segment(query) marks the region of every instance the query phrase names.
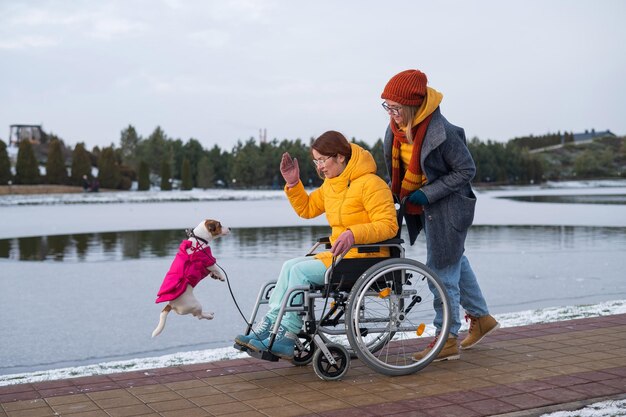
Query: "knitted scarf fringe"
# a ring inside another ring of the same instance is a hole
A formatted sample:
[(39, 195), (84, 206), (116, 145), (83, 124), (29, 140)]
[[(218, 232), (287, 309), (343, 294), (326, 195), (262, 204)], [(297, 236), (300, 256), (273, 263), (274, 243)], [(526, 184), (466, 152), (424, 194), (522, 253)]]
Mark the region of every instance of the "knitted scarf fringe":
[[(429, 124), (432, 117), (432, 113), (412, 129), (413, 137), (413, 147), (409, 165), (402, 176), (400, 151), (401, 153), (401, 143), (408, 143), (405, 132), (398, 128), (394, 121), (391, 119), (391, 127), (394, 136), (392, 150), (392, 181), (391, 188), (393, 194), (398, 196), (402, 202), (402, 200), (416, 190), (420, 188), (426, 183), (427, 179), (421, 169), (420, 160), (422, 144)], [(421, 214), (423, 211), (423, 206), (414, 204), (407, 202), (405, 206), (405, 212), (408, 214)]]

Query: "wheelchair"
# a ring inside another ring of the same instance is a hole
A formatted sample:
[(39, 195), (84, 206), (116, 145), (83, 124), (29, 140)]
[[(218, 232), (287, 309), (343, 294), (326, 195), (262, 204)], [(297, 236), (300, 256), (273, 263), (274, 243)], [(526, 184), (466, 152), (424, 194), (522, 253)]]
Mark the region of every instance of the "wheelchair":
[[(338, 257), (326, 271), (323, 285), (297, 286), (289, 289), (282, 301), (276, 322), (271, 329), (268, 349), (256, 352), (235, 344), (236, 349), (247, 352), (252, 357), (272, 361), (280, 360), (271, 350), (283, 316), (287, 312), (295, 312), (303, 317), (304, 326), (298, 335), (292, 363), (298, 367), (312, 363), (316, 374), (323, 380), (340, 380), (348, 371), (351, 359), (357, 358), (378, 373), (390, 376), (407, 375), (421, 370), (435, 359), (444, 346), (449, 332), (451, 311), (445, 287), (437, 275), (422, 263), (406, 258), (399, 231), (395, 238), (373, 244), (352, 245), (360, 252), (378, 252), (381, 247), (389, 247), (391, 256), (383, 258), (348, 258)], [(268, 304), (271, 293), (277, 281), (273, 280), (263, 284), (258, 294), (245, 334), (250, 334), (262, 305)], [(321, 248), (330, 249), (329, 238), (320, 238), (306, 254), (311, 257)], [(440, 334), (436, 336), (435, 319), (435, 305), (441, 308)], [(411, 355), (428, 347), (431, 349), (421, 360), (415, 361)]]

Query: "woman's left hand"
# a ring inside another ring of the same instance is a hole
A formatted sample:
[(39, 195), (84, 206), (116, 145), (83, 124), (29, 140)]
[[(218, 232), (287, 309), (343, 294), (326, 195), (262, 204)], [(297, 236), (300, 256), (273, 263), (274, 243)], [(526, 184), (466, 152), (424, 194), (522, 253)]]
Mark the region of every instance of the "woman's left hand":
[(408, 197), (408, 201), (416, 205), (425, 205), (429, 204), (429, 201), (424, 192), (419, 189), (415, 191)]
[(331, 251), (332, 255), (336, 257), (343, 255), (348, 252), (351, 247), (355, 242), (353, 233), (351, 230), (347, 230), (342, 233), (339, 236), (332, 246)]
[(291, 188), (295, 187), (299, 182), (299, 167), (297, 159), (295, 158), (292, 159), (288, 152), (285, 152), (282, 156), (280, 166), (280, 171), (288, 187)]

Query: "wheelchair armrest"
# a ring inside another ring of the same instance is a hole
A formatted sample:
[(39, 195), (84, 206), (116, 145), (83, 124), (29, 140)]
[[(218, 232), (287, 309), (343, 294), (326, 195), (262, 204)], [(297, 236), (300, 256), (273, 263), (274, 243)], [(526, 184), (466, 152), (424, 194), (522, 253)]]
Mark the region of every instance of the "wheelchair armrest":
[(359, 246), (355, 245), (357, 248), (357, 252), (360, 253), (372, 253), (379, 252), (380, 250), (380, 246), (374, 246), (370, 245), (364, 246)]
[(404, 242), (404, 240), (400, 238), (394, 237), (395, 238), (388, 239), (384, 241), (379, 242), (376, 244), (388, 246), (389, 245), (394, 245), (403, 244)]
[(391, 246), (396, 246), (400, 245), (405, 242), (400, 238), (392, 238), (380, 242), (369, 244), (357, 244), (352, 247), (356, 247), (359, 253), (371, 253), (380, 251), (380, 247)]
[[(381, 246), (398, 246), (404, 243), (403, 239), (396, 237), (379, 242), (368, 244), (357, 244), (352, 246), (357, 249), (359, 253), (372, 253), (379, 252)], [(317, 246), (323, 244), (325, 245), (325, 249), (331, 249), (330, 238), (326, 236), (317, 239)], [(310, 255), (313, 252), (309, 252)]]
[(321, 246), (322, 245), (324, 245), (324, 248), (328, 250), (329, 249), (331, 248), (330, 242), (330, 238), (328, 237), (320, 237), (322, 238), (318, 238), (313, 246), (305, 256), (311, 256), (315, 255), (317, 248)]
[(327, 236), (324, 237), (318, 238), (317, 241), (319, 244), (323, 244), (325, 245), (325, 249), (331, 249), (330, 238)]

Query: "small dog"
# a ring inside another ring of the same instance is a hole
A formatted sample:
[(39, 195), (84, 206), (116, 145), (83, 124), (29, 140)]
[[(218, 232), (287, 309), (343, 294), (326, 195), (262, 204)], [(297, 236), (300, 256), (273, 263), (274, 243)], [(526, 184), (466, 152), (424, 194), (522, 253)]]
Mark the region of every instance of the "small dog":
[(199, 319), (213, 319), (215, 314), (202, 312), (202, 306), (193, 293), (193, 288), (204, 278), (208, 275), (221, 281), (226, 280), (221, 270), (217, 265), (208, 245), (212, 240), (230, 234), (230, 229), (221, 225), (219, 221), (207, 219), (203, 221), (192, 231), (187, 230), (188, 238), (180, 243), (179, 250), (166, 275), (157, 296), (156, 303), (169, 301), (160, 314), (160, 320), (151, 337), (155, 337), (160, 334), (164, 328), (167, 316), (171, 310), (180, 315), (191, 314)]

